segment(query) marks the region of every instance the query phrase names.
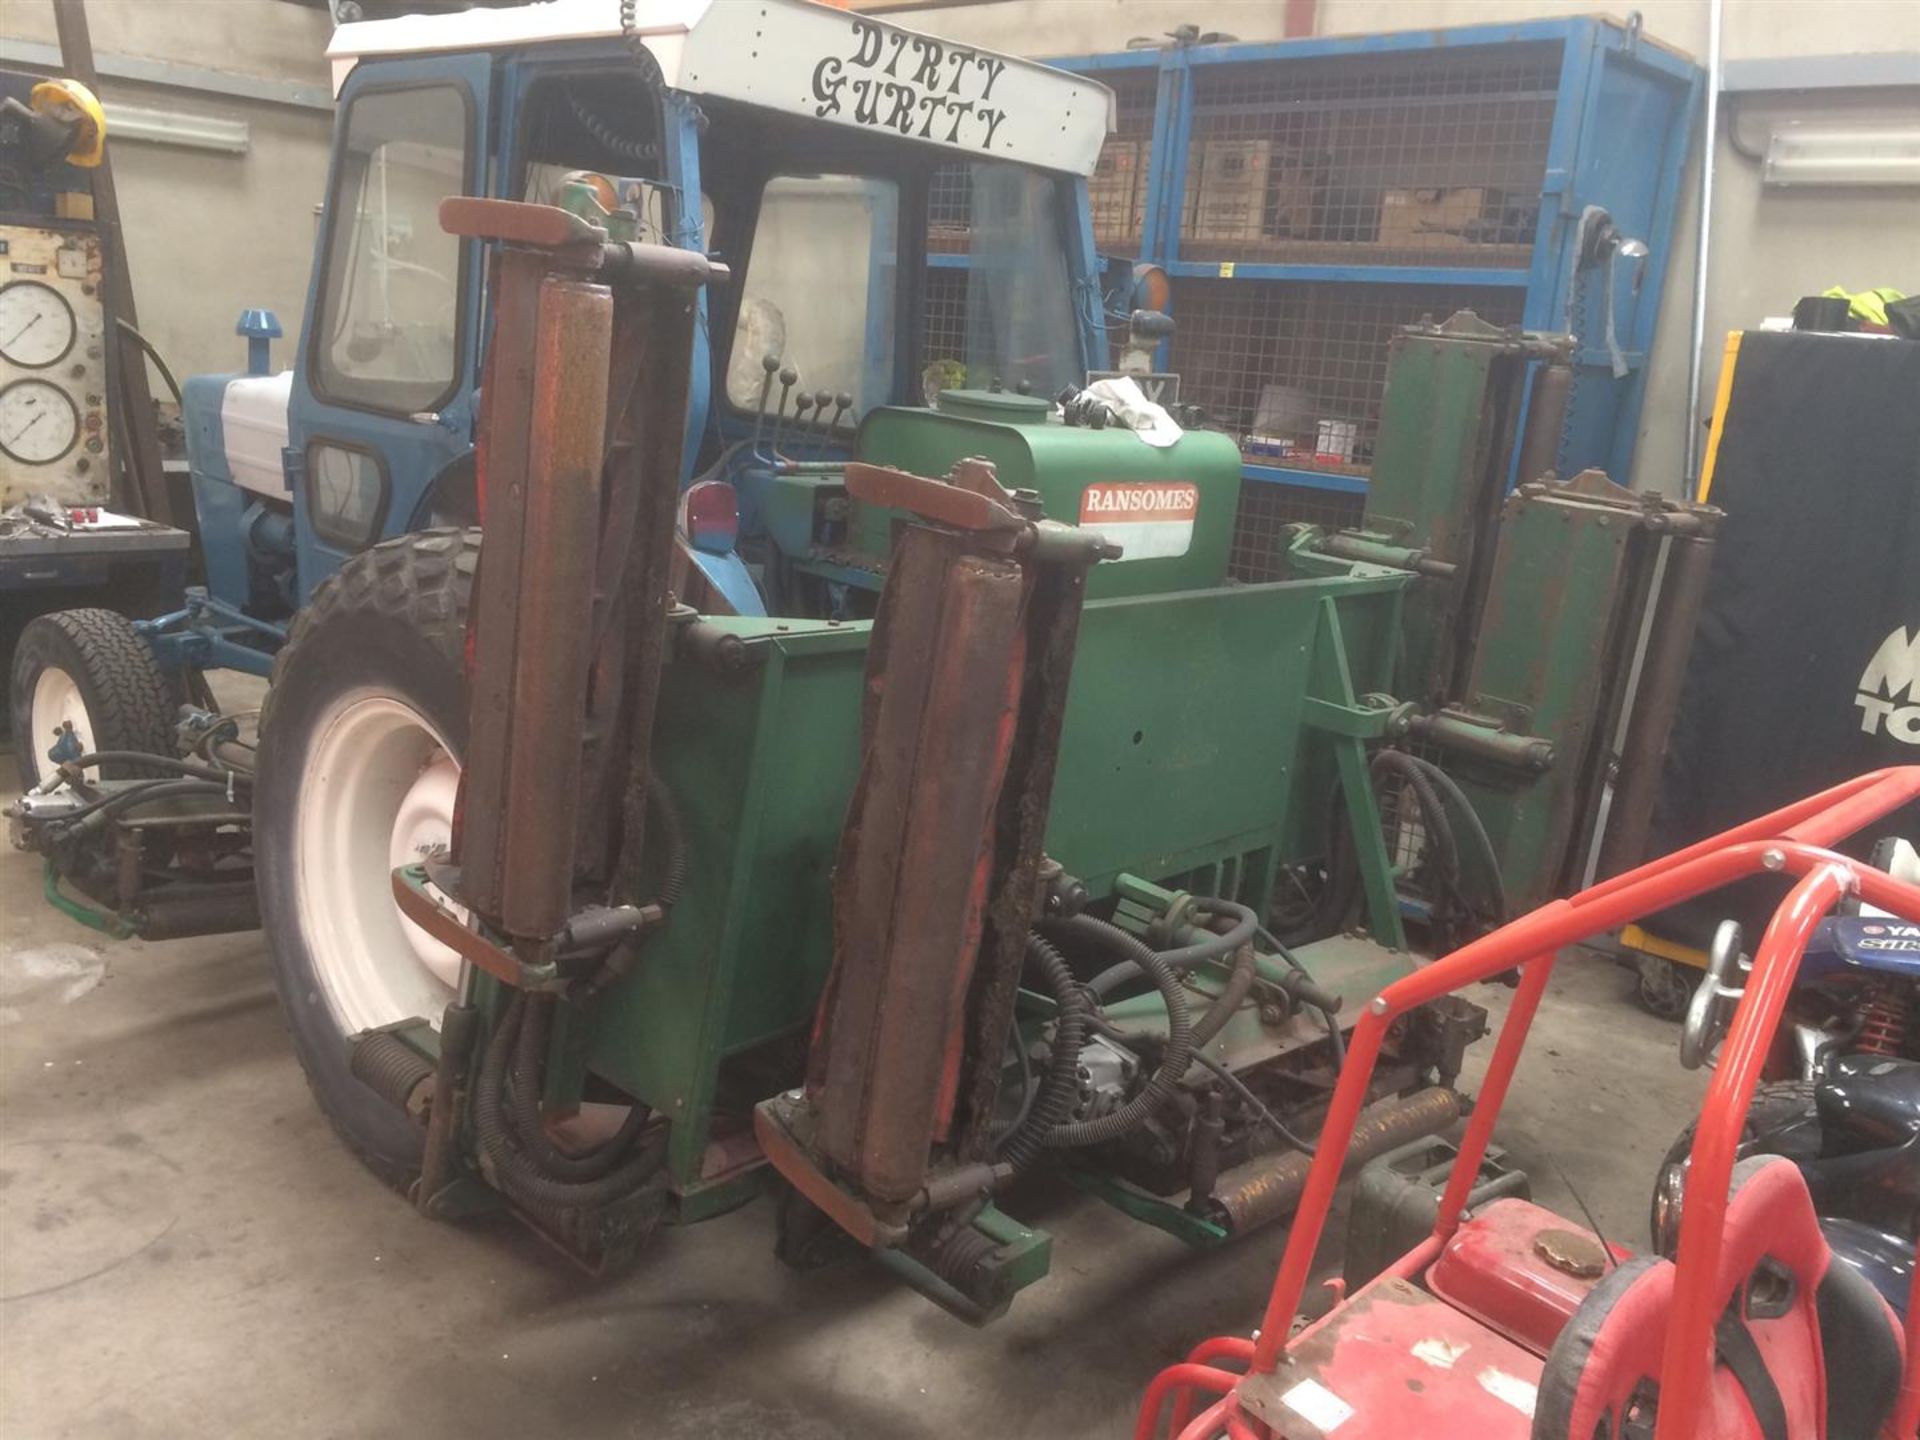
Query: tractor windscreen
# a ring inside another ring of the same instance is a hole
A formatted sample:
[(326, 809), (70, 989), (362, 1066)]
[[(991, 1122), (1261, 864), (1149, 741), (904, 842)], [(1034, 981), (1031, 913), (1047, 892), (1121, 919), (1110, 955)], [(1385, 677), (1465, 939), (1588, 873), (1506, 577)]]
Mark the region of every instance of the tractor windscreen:
[(729, 402), (746, 410), (758, 405), (766, 375), (762, 357), (774, 357), (796, 373), (800, 389), (850, 394), (856, 413), (887, 402), (894, 365), (899, 186), (892, 180), (849, 174), (787, 174), (773, 176), (764, 186), (746, 268), (726, 384)]
[(1033, 393), (1047, 395), (1085, 380), (1073, 312), (1059, 184), (1052, 176), (1004, 162), (973, 162), (942, 167), (934, 176), (929, 203), (928, 327), (924, 381), (929, 394), (954, 385), (1014, 388), (1024, 381)]

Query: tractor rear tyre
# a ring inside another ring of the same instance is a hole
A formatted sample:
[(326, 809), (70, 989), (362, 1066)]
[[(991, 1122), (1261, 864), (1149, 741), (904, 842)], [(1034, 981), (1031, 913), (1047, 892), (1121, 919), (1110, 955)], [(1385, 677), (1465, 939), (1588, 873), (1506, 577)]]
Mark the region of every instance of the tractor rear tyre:
[[(180, 690), (157, 663), (149, 646), (125, 616), (103, 608), (79, 608), (38, 616), (23, 629), (14, 654), (9, 691), (10, 721), (21, 788), (28, 789), (41, 782), (54, 768), (47, 754), (64, 724), (71, 723), (83, 751), (127, 751), (171, 757), (176, 753), (174, 734)], [(160, 773), (123, 761), (100, 767), (100, 779), (125, 779)]]
[(466, 621), (479, 554), (479, 530), (443, 529), (409, 534), (368, 549), (321, 586), (297, 617), (278, 656), (261, 719), (253, 817), (257, 883), (273, 978), (298, 1057), (319, 1105), (348, 1146), (387, 1184), (405, 1191), (419, 1171), (424, 1137), (413, 1120), (349, 1072), (350, 1040), (359, 1033), (419, 1017), (437, 1027), (458, 983), (458, 955), (405, 920), (391, 897), (390, 871), (448, 843), (468, 718), (464, 660)]

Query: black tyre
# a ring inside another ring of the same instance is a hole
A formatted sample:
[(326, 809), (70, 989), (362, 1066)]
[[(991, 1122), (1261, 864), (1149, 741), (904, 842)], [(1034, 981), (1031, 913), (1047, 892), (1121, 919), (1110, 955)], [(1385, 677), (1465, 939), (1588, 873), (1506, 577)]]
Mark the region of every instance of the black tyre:
[[(1817, 1158), (1821, 1149), (1821, 1130), (1812, 1081), (1793, 1080), (1761, 1083), (1754, 1092), (1737, 1156), (1740, 1160), (1759, 1153), (1778, 1154), (1797, 1162)], [(1650, 1208), (1650, 1234), (1656, 1250), (1672, 1259), (1678, 1236), (1679, 1203), (1698, 1123), (1688, 1123), (1669, 1148), (1657, 1170)]]
[(446, 841), (468, 721), (464, 668), (465, 622), (478, 560), (479, 530), (443, 529), (402, 536), (354, 557), (297, 615), (278, 658), (261, 718), (254, 814), (257, 882), (273, 977), (297, 1053), (320, 1106), (350, 1148), (388, 1184), (404, 1189), (418, 1172), (423, 1138), (413, 1121), (350, 1074), (348, 1042), (353, 1034), (416, 1016), (438, 1023), (458, 972), (457, 957), (402, 920), (389, 891), (392, 866)]
[[(62, 723), (70, 721), (87, 751), (127, 751), (172, 757), (176, 752), (174, 731), (181, 688), (159, 667), (150, 648), (125, 616), (103, 608), (80, 608), (35, 617), (22, 631), (15, 653), (10, 680), (9, 711), (21, 788), (37, 785), (53, 768), (47, 754)], [(101, 767), (101, 779), (124, 779), (158, 772), (120, 761)]]
[(1676, 1021), (1684, 1019), (1690, 1000), (1704, 972), (1658, 956), (1640, 954), (1636, 961), (1636, 999), (1647, 1012), (1663, 1020)]

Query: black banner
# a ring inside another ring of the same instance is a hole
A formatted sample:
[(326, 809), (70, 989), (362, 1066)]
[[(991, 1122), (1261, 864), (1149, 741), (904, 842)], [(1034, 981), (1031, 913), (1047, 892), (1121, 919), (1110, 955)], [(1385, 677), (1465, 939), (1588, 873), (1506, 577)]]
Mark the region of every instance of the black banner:
[[(1668, 753), (1650, 853), (1661, 854), (1867, 770), (1920, 762), (1920, 343), (1865, 336), (1752, 332), (1743, 335), (1708, 500), (1726, 511)], [(1649, 927), (1663, 936), (1703, 946), (1717, 920), (1732, 915), (1749, 925), (1749, 942), (1781, 888), (1776, 882), (1712, 896), (1664, 915)], [(1908, 812), (1879, 830), (1920, 839), (1920, 814)], [(1864, 854), (1874, 836), (1848, 848)]]

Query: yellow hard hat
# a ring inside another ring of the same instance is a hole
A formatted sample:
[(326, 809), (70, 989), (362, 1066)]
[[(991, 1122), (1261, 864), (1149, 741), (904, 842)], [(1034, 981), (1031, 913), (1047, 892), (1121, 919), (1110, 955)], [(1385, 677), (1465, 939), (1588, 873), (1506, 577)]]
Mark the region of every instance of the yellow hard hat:
[(88, 87), (70, 79), (44, 81), (34, 86), (29, 95), (32, 110), (67, 123), (80, 122), (65, 158), (68, 163), (84, 168), (96, 167), (102, 162), (107, 128), (105, 116), (99, 101)]

